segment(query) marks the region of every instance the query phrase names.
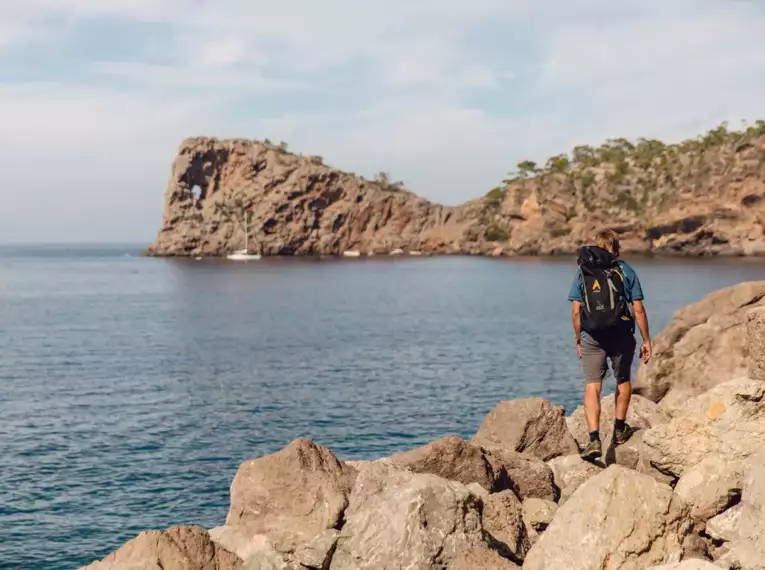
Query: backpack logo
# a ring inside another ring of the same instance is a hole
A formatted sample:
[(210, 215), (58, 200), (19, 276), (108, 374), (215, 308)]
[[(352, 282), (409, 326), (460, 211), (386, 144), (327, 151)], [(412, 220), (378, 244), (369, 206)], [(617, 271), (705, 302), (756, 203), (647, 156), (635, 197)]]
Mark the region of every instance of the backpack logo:
[(601, 286), (598, 280), (595, 280), (593, 286), (593, 292), (600, 292), (601, 290)]

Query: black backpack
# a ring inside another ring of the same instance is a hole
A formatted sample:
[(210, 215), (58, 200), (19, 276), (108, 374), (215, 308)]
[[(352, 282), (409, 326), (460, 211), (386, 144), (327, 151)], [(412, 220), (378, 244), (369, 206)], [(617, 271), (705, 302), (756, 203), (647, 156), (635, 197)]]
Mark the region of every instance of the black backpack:
[(593, 335), (634, 333), (634, 320), (631, 307), (625, 295), (624, 277), (614, 256), (605, 249), (594, 246), (586, 246), (579, 249), (578, 262), (580, 269), (580, 281), (583, 286), (583, 295), (581, 317), (583, 330)]

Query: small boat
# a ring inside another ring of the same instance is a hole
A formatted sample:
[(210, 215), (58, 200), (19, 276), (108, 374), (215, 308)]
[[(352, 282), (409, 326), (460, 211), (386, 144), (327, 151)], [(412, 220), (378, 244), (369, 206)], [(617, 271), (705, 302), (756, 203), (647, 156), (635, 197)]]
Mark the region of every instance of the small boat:
[(399, 256), (404, 254), (404, 250), (399, 248), (392, 251), (391, 251), (389, 255), (394, 256)]
[(263, 256), (259, 254), (253, 254), (249, 253), (248, 249), (243, 249), (228, 255), (226, 258), (230, 260), (241, 261), (260, 260)]
[(343, 255), (345, 256), (343, 257), (351, 257), (355, 258), (356, 257), (360, 257), (360, 252), (356, 251), (344, 251)]
[(244, 216), (245, 236), (245, 248), (234, 252), (228, 255), (227, 254), (227, 259), (235, 261), (253, 261), (260, 260), (263, 256), (260, 254), (249, 253), (248, 232), (249, 213)]

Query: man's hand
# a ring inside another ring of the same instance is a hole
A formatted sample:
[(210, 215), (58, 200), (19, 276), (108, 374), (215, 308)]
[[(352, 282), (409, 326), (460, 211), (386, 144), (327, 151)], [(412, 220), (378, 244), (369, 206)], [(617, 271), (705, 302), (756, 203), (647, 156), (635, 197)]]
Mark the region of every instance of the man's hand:
[(582, 357), (582, 351), (580, 342), (577, 341), (576, 344), (577, 353), (580, 360)]
[(640, 351), (640, 356), (643, 362), (646, 364), (649, 362), (652, 357), (652, 343), (650, 339), (643, 341)]

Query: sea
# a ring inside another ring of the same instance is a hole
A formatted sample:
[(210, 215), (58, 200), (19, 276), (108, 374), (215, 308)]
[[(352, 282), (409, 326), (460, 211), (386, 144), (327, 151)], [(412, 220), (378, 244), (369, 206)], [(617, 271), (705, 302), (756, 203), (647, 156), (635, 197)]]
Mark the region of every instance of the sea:
[[(572, 411), (580, 404), (583, 383), (573, 343), (567, 294), (576, 269), (574, 258), (493, 259), (476, 257), (324, 259), (268, 259), (247, 263), (210, 260), (141, 258), (139, 245), (101, 246), (17, 246), (0, 248), (0, 569), (73, 569), (101, 558), (143, 530), (186, 524), (212, 528), (225, 522), (230, 483), (240, 463), (278, 450), (296, 438), (308, 437), (346, 459), (369, 459), (407, 450), (449, 434), (471, 438), (488, 412), (501, 400), (539, 395)], [(659, 333), (678, 309), (719, 288), (745, 281), (765, 279), (765, 265), (758, 259), (627, 259), (640, 275), (652, 330)]]

